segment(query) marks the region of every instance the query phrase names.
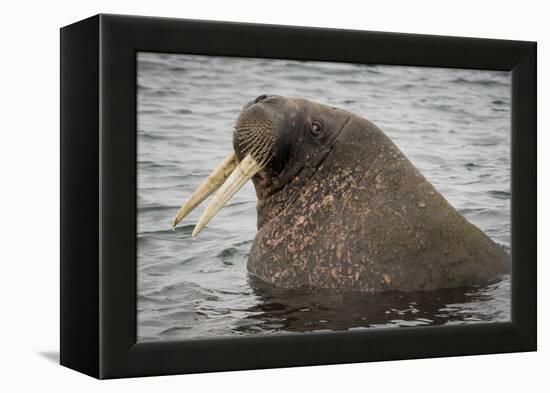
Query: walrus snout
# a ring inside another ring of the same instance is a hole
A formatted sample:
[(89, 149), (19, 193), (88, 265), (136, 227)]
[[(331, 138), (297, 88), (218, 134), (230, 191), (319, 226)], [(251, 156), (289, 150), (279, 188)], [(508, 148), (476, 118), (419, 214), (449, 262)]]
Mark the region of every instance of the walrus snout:
[(252, 155), (262, 167), (272, 158), (273, 153), (272, 149), (277, 138), (277, 133), (279, 118), (277, 109), (269, 105), (262, 104), (269, 96), (263, 95), (255, 99), (252, 104), (243, 110), (237, 119), (234, 129), (233, 138), (233, 146), (237, 157), (241, 160), (248, 154)]

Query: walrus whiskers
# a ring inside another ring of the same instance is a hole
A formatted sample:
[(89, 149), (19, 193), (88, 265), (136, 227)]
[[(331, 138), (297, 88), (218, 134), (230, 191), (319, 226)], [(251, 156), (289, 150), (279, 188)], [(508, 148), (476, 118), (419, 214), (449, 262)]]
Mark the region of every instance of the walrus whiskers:
[(272, 149), (275, 142), (274, 132), (269, 128), (272, 127), (272, 123), (268, 122), (258, 126), (252, 127), (245, 124), (241, 124), (235, 128), (235, 133), (238, 145), (241, 147), (243, 154), (249, 154), (254, 157), (259, 165), (263, 167), (268, 163), (272, 156)]
[(263, 167), (267, 164), (267, 159), (271, 151), (272, 146), (274, 142), (271, 138), (265, 137), (258, 140), (256, 146), (253, 146), (249, 152), (250, 155), (255, 158), (259, 165)]

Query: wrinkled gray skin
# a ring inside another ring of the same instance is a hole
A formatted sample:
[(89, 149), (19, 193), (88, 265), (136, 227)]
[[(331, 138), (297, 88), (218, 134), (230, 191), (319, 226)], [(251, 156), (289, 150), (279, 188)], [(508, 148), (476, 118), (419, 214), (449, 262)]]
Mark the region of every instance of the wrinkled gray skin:
[(237, 121), (234, 142), (235, 151), (241, 160), (244, 154), (238, 143), (239, 127), (253, 125), (262, 132), (275, 132), (276, 140), (272, 150), (274, 156), (264, 169), (252, 178), (258, 198), (257, 211), (257, 233), (250, 252), (247, 266), (250, 273), (278, 287), (289, 288), (332, 288), (371, 291), (399, 290), (408, 291), (464, 286), (493, 280), (510, 269), (510, 257), (503, 249), (458, 213), (424, 177), (382, 131), (369, 121), (346, 111), (302, 99), (276, 96), (261, 96), (246, 105)]

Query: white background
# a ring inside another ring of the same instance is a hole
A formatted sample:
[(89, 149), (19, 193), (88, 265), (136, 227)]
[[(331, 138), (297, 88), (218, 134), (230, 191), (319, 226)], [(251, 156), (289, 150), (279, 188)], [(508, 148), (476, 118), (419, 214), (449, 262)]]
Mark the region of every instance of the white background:
[[(286, 1), (281, 0), (227, 1), (100, 0), (85, 1), (22, 1), (4, 2), (1, 7), (0, 116), (0, 220), (0, 339), (0, 390), (5, 392), (42, 390), (71, 391), (185, 391), (258, 392), (409, 391), (437, 392), (492, 391), (542, 391), (549, 387), (548, 313), (543, 313), (543, 306), (548, 304), (547, 270), (542, 265), (549, 255), (547, 223), (550, 209), (541, 201), (549, 199), (548, 183), (542, 180), (550, 165), (548, 135), (542, 131), (548, 122), (549, 106), (544, 107), (549, 78), (542, 70), (550, 61), (545, 45), (550, 45), (548, 11), (544, 1), (401, 1)], [(539, 69), (538, 100), (539, 140), (538, 156), (539, 174), (538, 202), (539, 222), (538, 238), (539, 248), (539, 353), (497, 355), (240, 372), (103, 381), (98, 381), (57, 365), (59, 315), (59, 27), (101, 12), (310, 26), (526, 40), (538, 40)]]

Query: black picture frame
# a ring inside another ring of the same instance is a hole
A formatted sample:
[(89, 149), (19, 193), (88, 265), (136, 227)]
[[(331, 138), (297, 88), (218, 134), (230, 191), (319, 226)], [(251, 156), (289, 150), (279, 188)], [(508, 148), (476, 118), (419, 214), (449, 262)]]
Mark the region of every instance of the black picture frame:
[[(536, 42), (355, 31), (101, 14), (62, 28), (61, 37), (61, 364), (97, 378), (109, 378), (297, 366), (527, 351), (536, 351), (536, 94)], [(511, 212), (512, 227), (511, 246), (513, 260), (510, 323), (499, 323), (340, 332), (199, 339), (164, 342), (136, 342), (136, 55), (138, 51), (266, 58), (331, 61), (354, 63), (502, 70), (511, 71), (511, 153), (512, 157)]]

